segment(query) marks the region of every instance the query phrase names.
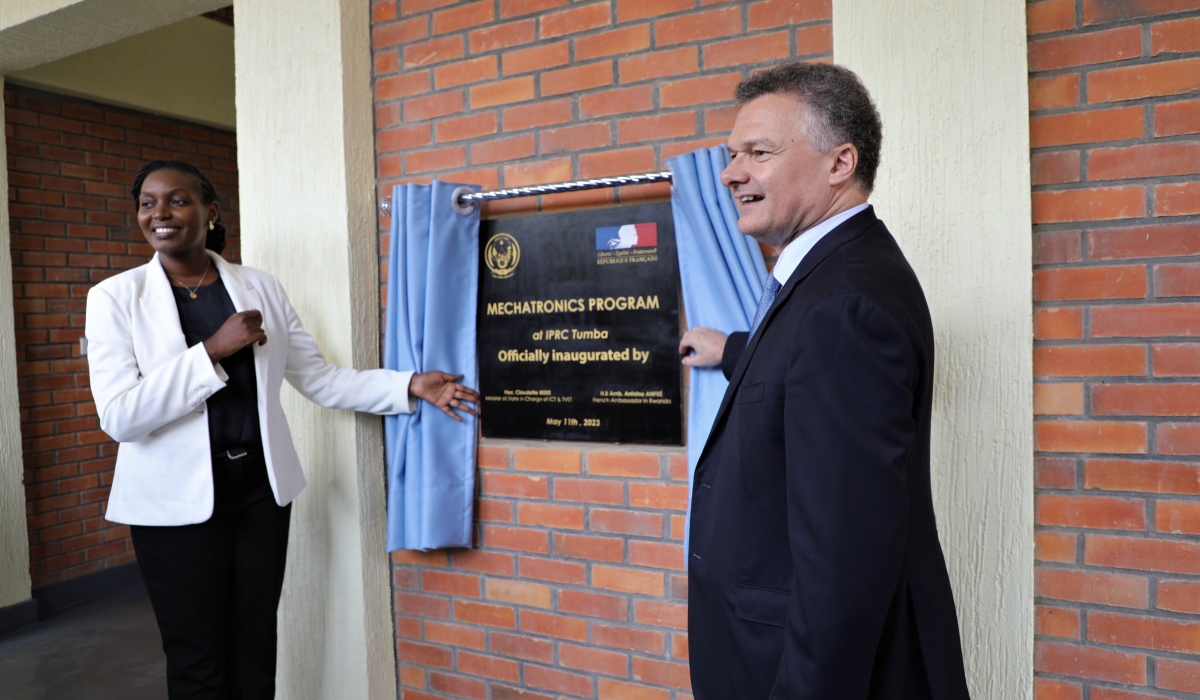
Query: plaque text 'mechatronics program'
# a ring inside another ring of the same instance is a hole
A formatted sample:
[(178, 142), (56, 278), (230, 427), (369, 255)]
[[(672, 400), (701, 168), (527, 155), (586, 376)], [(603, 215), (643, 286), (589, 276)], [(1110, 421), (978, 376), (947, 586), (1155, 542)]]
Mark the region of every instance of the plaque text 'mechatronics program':
[(662, 444), (682, 443), (681, 368), (677, 351), (680, 330), (678, 269), (670, 205), (662, 203), (484, 221), (481, 225), (481, 281), (478, 325), (482, 432), (484, 437)]

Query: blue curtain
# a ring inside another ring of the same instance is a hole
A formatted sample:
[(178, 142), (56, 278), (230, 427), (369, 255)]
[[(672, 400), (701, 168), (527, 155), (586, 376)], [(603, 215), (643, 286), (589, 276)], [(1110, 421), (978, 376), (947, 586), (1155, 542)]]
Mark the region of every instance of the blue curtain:
[[(672, 205), (683, 297), (689, 327), (700, 326), (714, 328), (726, 333), (749, 330), (767, 272), (760, 248), (754, 240), (740, 233), (737, 227), (738, 214), (730, 191), (720, 183), (720, 175), (728, 162), (727, 149), (713, 146), (667, 160), (673, 175)], [(692, 474), (711, 429), (728, 382), (718, 367), (690, 369), (689, 407), (687, 421), (687, 442), (690, 492)]]
[[(458, 185), (436, 181), (431, 185), (395, 186), (388, 273), (384, 368), (423, 372), (434, 369), (464, 375), (462, 383), (477, 388), (476, 355), (476, 310), (477, 306), (479, 213), (463, 217), (452, 208), (451, 195)], [(467, 414), (461, 424), (421, 401), (415, 414), (385, 417), (388, 495), (388, 550), (408, 549), (417, 550), (471, 546), (476, 445), (476, 420)]]

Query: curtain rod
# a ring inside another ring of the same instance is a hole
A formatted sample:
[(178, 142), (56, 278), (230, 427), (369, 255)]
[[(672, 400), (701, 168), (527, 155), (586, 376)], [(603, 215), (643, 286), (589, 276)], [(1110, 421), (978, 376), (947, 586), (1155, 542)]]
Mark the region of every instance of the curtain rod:
[[(471, 215), (481, 202), (520, 197), (623, 186), (638, 184), (648, 184), (658, 182), (672, 182), (672, 173), (668, 171), (601, 178), (569, 182), (548, 184), (489, 191), (476, 192), (465, 186), (456, 189), (451, 193), (453, 207), (461, 215)], [(391, 216), (392, 198), (388, 196), (381, 199), (378, 209), (386, 216)]]

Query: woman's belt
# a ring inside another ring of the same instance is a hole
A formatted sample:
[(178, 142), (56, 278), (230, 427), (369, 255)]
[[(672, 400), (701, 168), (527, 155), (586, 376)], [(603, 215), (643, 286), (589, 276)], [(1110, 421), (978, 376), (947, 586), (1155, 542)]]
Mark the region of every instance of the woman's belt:
[(238, 446), (218, 451), (213, 453), (214, 458), (230, 461), (237, 461), (248, 458), (262, 458), (262, 451), (260, 447)]

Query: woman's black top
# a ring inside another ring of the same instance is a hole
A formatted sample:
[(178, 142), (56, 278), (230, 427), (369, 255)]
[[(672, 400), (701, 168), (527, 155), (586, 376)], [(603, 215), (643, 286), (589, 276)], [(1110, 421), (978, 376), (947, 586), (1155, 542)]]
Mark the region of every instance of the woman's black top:
[[(220, 364), (228, 376), (226, 386), (215, 393), (207, 400), (207, 408), (211, 449), (214, 454), (242, 448), (261, 455), (262, 444), (257, 403), (257, 385), (252, 346), (248, 346), (221, 360)], [(219, 277), (215, 283), (195, 289), (196, 298), (192, 299), (188, 290), (172, 286), (182, 328), (188, 347), (204, 342), (214, 334), (236, 310), (222, 281)]]

